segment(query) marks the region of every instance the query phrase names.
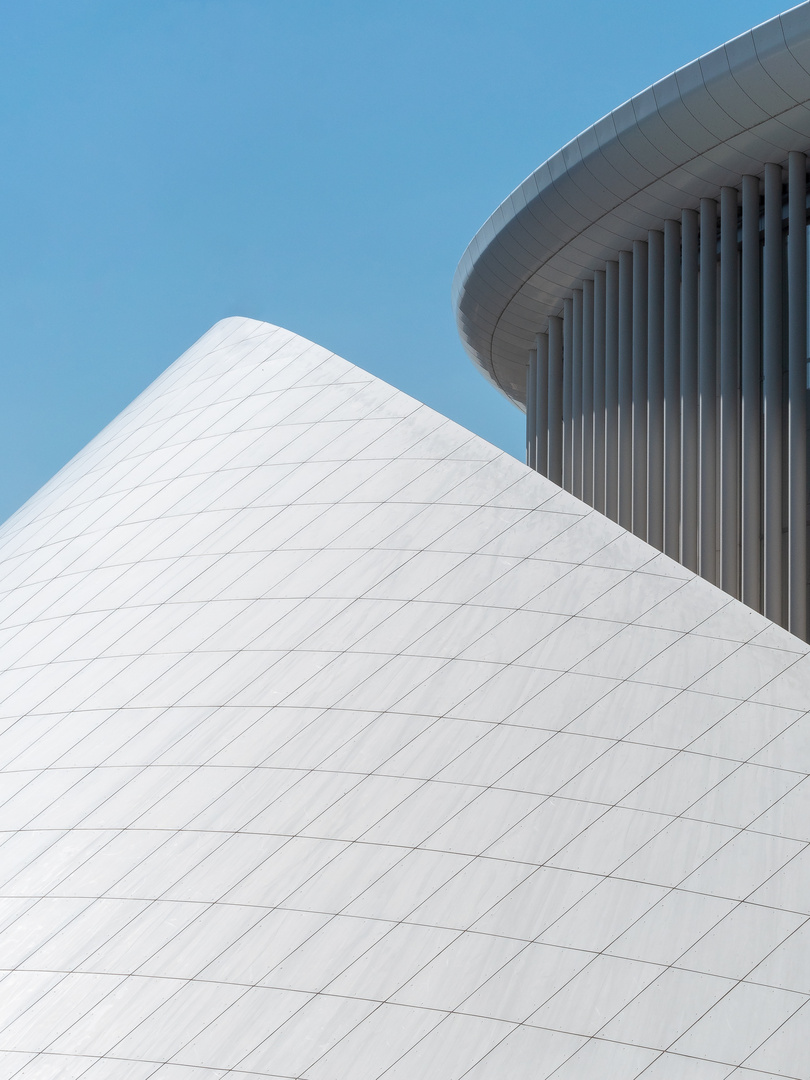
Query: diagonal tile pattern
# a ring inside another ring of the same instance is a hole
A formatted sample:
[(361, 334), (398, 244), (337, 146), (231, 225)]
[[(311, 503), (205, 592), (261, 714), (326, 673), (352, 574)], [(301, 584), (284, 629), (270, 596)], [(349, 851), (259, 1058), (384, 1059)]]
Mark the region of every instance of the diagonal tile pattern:
[(810, 1077), (810, 720), (810, 649), (470, 433), (316, 345), (270, 325), (235, 318), (217, 324), (0, 530), (0, 1079), (213, 1080), (228, 1076), (333, 1080), (591, 1080), (758, 1080)]

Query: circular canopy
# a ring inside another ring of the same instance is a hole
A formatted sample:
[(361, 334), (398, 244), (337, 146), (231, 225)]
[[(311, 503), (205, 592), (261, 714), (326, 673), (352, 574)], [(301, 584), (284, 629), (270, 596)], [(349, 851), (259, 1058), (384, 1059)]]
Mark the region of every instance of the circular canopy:
[(474, 237), (460, 261), (453, 283), (453, 302), (462, 343), (486, 376), (516, 404), (524, 406), (527, 353), (576, 284), (669, 218), (679, 218), (682, 209), (696, 207), (702, 197), (716, 197), (722, 185), (739, 186), (742, 174), (761, 174), (767, 162), (783, 163), (790, 151), (810, 148), (810, 0), (696, 59), (621, 105), (550, 157), (505, 200)]

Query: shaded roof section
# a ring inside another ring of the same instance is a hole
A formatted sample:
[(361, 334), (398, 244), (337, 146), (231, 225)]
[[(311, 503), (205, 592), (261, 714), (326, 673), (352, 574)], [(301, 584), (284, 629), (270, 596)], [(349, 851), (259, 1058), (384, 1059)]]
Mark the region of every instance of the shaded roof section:
[(783, 162), (790, 151), (810, 148), (810, 2), (806, 2), (713, 50), (646, 89), (598, 121), (546, 161), (505, 200), (474, 237), (460, 261), (453, 283), (453, 303), (463, 344), (483, 373), (516, 404), (524, 405), (527, 351), (578, 281), (685, 208), (698, 206), (699, 198), (716, 196), (723, 185), (738, 186), (744, 173), (761, 174), (767, 161)]

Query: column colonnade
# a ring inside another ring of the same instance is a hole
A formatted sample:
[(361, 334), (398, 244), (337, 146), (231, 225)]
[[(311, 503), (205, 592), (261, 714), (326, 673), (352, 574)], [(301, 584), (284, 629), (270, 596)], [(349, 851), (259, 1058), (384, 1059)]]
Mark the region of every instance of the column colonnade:
[(529, 352), (527, 371), (527, 463), (665, 553), (803, 638), (807, 639), (807, 156), (791, 152), (787, 162), (766, 164), (763, 176), (743, 176), (739, 187), (727, 186), (653, 229), (578, 282)]

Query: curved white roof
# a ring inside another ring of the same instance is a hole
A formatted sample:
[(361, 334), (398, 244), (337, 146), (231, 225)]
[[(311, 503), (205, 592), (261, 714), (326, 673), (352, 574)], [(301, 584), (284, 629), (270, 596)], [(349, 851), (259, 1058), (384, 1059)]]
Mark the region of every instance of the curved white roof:
[(269, 325), (236, 319), (216, 325), (0, 531), (0, 1076), (17, 1080), (286, 1080), (684, 1080), (810, 1078), (810, 648), (475, 436), (316, 345)]
[(453, 301), (464, 346), (487, 377), (518, 405), (524, 403), (527, 351), (577, 283), (633, 242), (706, 197), (716, 196), (723, 185), (737, 186), (744, 174), (761, 174), (767, 162), (783, 162), (790, 151), (810, 148), (810, 5), (808, 1), (721, 46), (646, 89), (587, 129), (540, 166), (501, 205), (474, 237), (457, 268), (453, 286)]

